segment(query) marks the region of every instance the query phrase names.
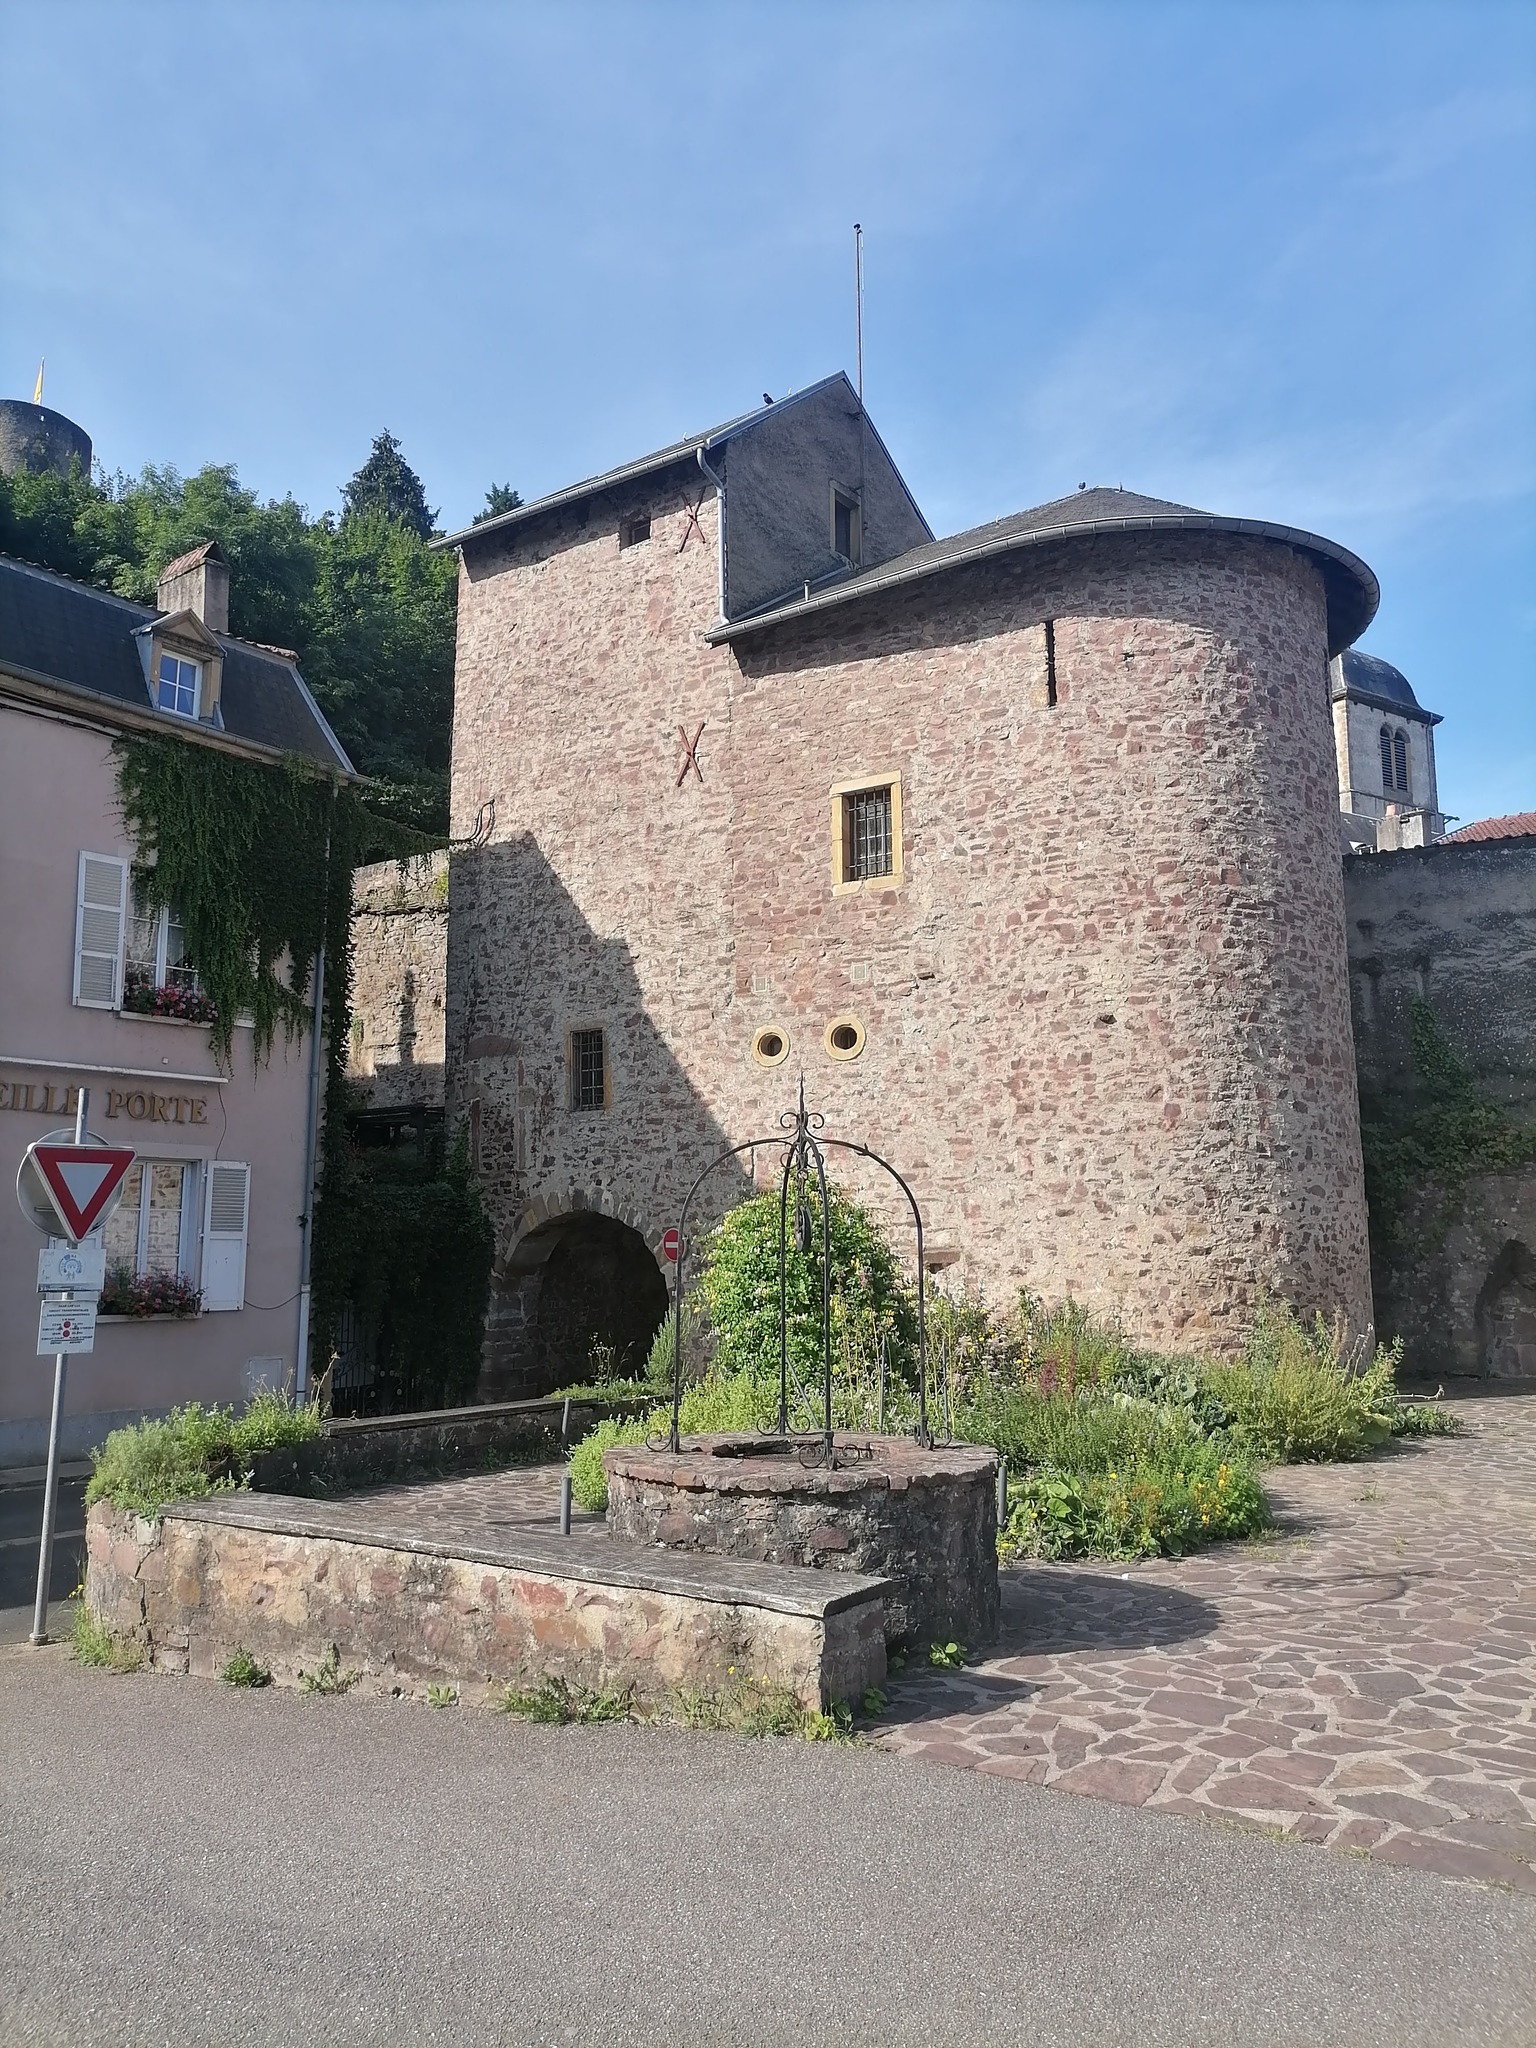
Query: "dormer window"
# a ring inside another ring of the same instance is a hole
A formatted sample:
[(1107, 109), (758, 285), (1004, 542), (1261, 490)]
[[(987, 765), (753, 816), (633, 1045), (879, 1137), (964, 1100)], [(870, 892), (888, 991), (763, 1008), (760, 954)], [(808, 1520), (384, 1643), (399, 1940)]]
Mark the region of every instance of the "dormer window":
[(833, 552), (851, 567), (859, 567), (861, 547), (861, 524), (859, 503), (856, 498), (834, 486), (832, 492), (831, 536)]
[(159, 657), (157, 681), (157, 706), (161, 710), (192, 719), (198, 718), (201, 671), (199, 664), (162, 649)]

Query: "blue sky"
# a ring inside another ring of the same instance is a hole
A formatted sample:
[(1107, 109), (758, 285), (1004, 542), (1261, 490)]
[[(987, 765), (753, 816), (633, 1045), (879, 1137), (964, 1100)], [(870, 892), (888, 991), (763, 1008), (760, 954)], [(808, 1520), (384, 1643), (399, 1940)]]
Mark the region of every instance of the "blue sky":
[(853, 363), (851, 222), (866, 226), (866, 391), (871, 413), (937, 531), (952, 531), (1095, 482), (1321, 530), (1364, 555), (1382, 578), (1383, 609), (1362, 644), (1398, 664), (1437, 711), (1442, 804), (1466, 820), (1536, 805), (1536, 7), (1476, 0), (1422, 7), (1395, 0), (968, 6), (387, 5), (90, 5), (6, 8), (7, 111), (0, 127), (0, 390), (25, 397), (46, 354), (47, 400), (83, 423), (108, 468), (232, 461), (258, 491), (329, 507), (381, 427), (397, 433), (446, 524), (464, 524), (494, 480), (534, 496)]

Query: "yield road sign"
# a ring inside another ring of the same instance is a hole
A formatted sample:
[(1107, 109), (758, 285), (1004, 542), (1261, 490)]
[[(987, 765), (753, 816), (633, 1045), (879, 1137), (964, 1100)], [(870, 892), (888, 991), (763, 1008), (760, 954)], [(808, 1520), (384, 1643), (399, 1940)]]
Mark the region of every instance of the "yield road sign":
[(132, 1149), (95, 1144), (70, 1145), (38, 1141), (29, 1148), (29, 1157), (67, 1237), (79, 1242), (102, 1220), (120, 1197), (122, 1184), (136, 1157)]

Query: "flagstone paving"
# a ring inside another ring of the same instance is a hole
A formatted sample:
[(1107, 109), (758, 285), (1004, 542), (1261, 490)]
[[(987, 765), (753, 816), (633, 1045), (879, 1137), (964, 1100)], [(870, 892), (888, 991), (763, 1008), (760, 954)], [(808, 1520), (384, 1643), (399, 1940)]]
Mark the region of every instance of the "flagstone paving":
[(1362, 1464), (1280, 1468), (1265, 1477), (1279, 1527), (1272, 1539), (1132, 1566), (1037, 1564), (1003, 1572), (1003, 1633), (984, 1660), (957, 1671), (917, 1669), (894, 1680), (878, 1739), (900, 1754), (1139, 1806), (1269, 1830), (1394, 1862), (1536, 1892), (1536, 1391), (1456, 1400), (1466, 1436), (1400, 1444)]

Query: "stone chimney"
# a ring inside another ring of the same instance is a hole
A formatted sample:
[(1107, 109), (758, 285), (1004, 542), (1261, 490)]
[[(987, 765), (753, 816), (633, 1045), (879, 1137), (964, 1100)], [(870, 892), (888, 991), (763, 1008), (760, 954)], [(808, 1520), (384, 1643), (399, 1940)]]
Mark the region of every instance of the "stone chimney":
[(212, 633), (227, 634), (229, 630), (229, 596), (230, 574), (227, 561), (215, 542), (207, 542), (166, 565), (157, 584), (157, 606), (165, 614), (190, 609)]

